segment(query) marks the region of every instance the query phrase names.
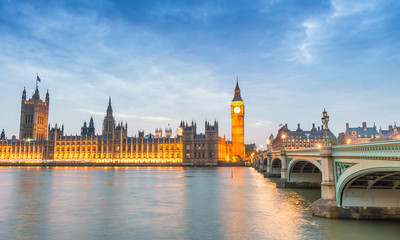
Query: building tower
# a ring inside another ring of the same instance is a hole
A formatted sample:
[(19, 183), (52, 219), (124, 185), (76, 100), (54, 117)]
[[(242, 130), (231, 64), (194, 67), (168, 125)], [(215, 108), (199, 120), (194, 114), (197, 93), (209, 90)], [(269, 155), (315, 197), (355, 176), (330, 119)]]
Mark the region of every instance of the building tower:
[(25, 87), (22, 94), (21, 108), (20, 129), (19, 138), (22, 140), (26, 139), (41, 140), (47, 140), (47, 130), (49, 110), (49, 93), (47, 90), (45, 101), (41, 101), (39, 93), (38, 87), (36, 84), (36, 89), (31, 99), (27, 100), (26, 96), (26, 92)]
[(0, 136), (0, 140), (5, 140), (6, 138), (4, 129), (3, 129)]
[(231, 104), (231, 121), (232, 143), (232, 156), (238, 156), (242, 158), (242, 160), (245, 156), (244, 132), (244, 105), (243, 101), (241, 97), (241, 93), (238, 82), (238, 78), (237, 80), (236, 87), (234, 91), (234, 97)]
[(95, 136), (95, 129), (94, 124), (93, 117), (91, 117), (89, 123), (89, 128), (87, 125), (86, 121), (85, 121), (83, 126), (81, 128), (81, 135), (84, 136)]
[(106, 115), (103, 122), (103, 129), (102, 134), (103, 136), (107, 136), (109, 138), (113, 138), (115, 129), (115, 120), (113, 116), (113, 112), (111, 104), (111, 96), (109, 99), (109, 104), (107, 110)]

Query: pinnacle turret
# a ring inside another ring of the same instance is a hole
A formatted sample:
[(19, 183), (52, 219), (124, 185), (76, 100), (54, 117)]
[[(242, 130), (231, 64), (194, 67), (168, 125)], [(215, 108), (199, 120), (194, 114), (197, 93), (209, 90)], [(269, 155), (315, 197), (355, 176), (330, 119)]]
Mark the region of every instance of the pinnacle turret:
[(111, 100), (111, 95), (109, 98), (109, 103), (107, 109), (107, 115), (108, 115), (112, 116), (113, 110), (112, 111)]
[(238, 82), (238, 77), (237, 75), (237, 80), (236, 84), (235, 91), (240, 91), (239, 85)]
[(237, 79), (236, 86), (234, 92), (234, 97), (232, 101), (243, 101), (241, 97), (241, 93), (240, 88), (238, 82), (238, 76)]

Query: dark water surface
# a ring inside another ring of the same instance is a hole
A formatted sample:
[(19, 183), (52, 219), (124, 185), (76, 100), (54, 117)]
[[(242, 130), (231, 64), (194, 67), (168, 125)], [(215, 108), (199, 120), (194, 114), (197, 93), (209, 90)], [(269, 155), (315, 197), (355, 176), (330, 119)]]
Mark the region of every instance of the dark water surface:
[(273, 180), (264, 179), (262, 175), (250, 168), (192, 168), (100, 167), (96, 168), (86, 167), (0, 167), (0, 239), (400, 239), (400, 222), (341, 220), (331, 220), (311, 216), (310, 207), (312, 202), (320, 197), (320, 190), (302, 190), (276, 189)]

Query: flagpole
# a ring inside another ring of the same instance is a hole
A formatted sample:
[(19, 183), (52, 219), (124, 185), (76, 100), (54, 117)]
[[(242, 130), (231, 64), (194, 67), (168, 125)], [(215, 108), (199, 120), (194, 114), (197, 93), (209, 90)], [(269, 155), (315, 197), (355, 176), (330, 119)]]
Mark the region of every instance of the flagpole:
[(36, 90), (38, 87), (38, 74), (37, 72), (36, 85)]

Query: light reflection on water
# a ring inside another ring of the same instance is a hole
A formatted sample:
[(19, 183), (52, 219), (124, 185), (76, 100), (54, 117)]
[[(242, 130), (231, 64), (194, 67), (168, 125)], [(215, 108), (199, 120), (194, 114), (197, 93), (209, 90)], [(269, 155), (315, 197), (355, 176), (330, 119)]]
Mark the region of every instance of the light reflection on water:
[(320, 190), (295, 190), (275, 188), (275, 180), (265, 179), (257, 172), (249, 168), (186, 168), (106, 167), (102, 168), (74, 167), (45, 168), (39, 167), (25, 167), (9, 168), (0, 168), (0, 237), (6, 239), (197, 239), (382, 239), (399, 239), (400, 231), (398, 222), (331, 220), (311, 216), (310, 203), (320, 197)]

